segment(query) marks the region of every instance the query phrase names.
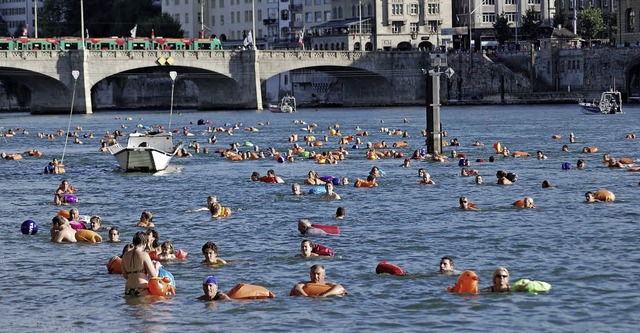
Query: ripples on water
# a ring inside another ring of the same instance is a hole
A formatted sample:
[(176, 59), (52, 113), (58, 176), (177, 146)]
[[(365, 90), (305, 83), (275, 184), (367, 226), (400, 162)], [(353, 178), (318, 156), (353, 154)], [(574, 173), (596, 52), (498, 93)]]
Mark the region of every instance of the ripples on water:
[[(31, 134), (0, 139), (0, 151), (21, 152), (35, 148), (45, 152), (42, 158), (25, 157), (22, 161), (0, 161), (3, 194), (0, 250), (5, 253), (0, 270), (4, 280), (0, 297), (5, 306), (0, 318), (9, 330), (48, 331), (52, 330), (143, 331), (358, 331), (373, 330), (410, 331), (467, 329), (509, 331), (590, 331), (631, 330), (640, 311), (637, 274), (640, 270), (637, 221), (640, 211), (636, 203), (639, 177), (635, 173), (605, 168), (601, 162), (604, 151), (615, 157), (638, 158), (637, 140), (624, 139), (625, 133), (639, 133), (638, 107), (630, 106), (619, 116), (585, 116), (575, 106), (513, 106), (505, 107), (444, 107), (441, 120), (450, 137), (462, 141), (456, 151), (487, 160), (497, 140), (513, 150), (544, 151), (549, 160), (498, 158), (496, 163), (471, 163), (484, 176), (485, 184), (477, 187), (472, 177), (462, 178), (456, 163), (411, 162), (411, 168), (400, 168), (401, 159), (365, 160), (364, 150), (351, 150), (347, 160), (337, 165), (320, 165), (307, 161), (279, 165), (272, 159), (234, 163), (213, 154), (173, 159), (170, 169), (158, 175), (120, 173), (112, 155), (97, 153), (100, 135), (125, 123), (130, 131), (137, 123), (166, 125), (167, 113), (151, 112), (100, 113), (90, 116), (73, 116), (73, 124), (97, 135), (78, 146), (69, 141), (65, 159), (67, 177), (78, 190), (80, 214), (100, 214), (107, 225), (118, 225), (126, 242), (138, 229), (133, 226), (142, 210), (152, 210), (161, 241), (168, 240), (190, 252), (189, 260), (165, 264), (177, 278), (178, 296), (151, 303), (123, 299), (123, 278), (106, 274), (105, 264), (112, 255), (120, 254), (123, 243), (53, 245), (49, 241), (50, 220), (60, 208), (52, 205), (52, 194), (63, 177), (40, 174), (50, 158), (61, 155), (64, 139), (52, 141), (36, 138), (36, 132), (52, 132), (67, 125), (67, 116), (1, 115), (3, 129), (25, 127)], [(178, 136), (186, 144), (195, 140), (212, 150), (248, 140), (264, 148), (286, 149), (290, 133), (304, 135), (295, 119), (318, 123), (319, 138), (330, 124), (340, 123), (344, 134), (355, 133), (355, 125), (371, 133), (365, 140), (391, 142), (404, 140), (378, 132), (381, 126), (406, 130), (411, 136), (405, 155), (424, 146), (419, 132), (424, 126), (424, 108), (303, 110), (296, 115), (247, 112), (186, 112), (172, 118), (176, 129), (202, 118), (212, 120), (215, 126), (242, 121), (246, 127), (269, 121), (271, 126), (260, 126), (260, 132), (235, 131), (233, 136), (217, 133), (218, 144), (208, 144), (204, 126), (193, 125), (195, 137)], [(456, 278), (434, 274), (440, 257), (452, 255), (457, 270), (473, 269), (479, 274), (481, 286), (489, 286), (492, 271), (498, 266), (508, 266), (513, 280), (522, 277), (547, 281), (554, 286), (549, 294), (523, 294), (463, 296), (443, 292)], [(311, 168), (323, 175), (365, 177), (374, 164), (387, 172), (376, 189), (335, 188), (344, 200), (330, 203), (313, 196), (294, 197), (289, 194), (292, 181), (302, 182)], [(342, 236), (314, 240), (337, 251), (335, 259), (293, 260), (300, 244), (295, 221), (303, 216), (320, 223), (341, 225)], [(272, 300), (205, 304), (194, 299), (201, 294), (201, 280), (215, 273), (224, 292), (240, 282), (264, 285), (278, 296)], [(307, 279), (309, 266), (317, 261), (327, 266), (327, 280), (342, 283), (350, 294), (344, 298), (312, 299), (287, 297), (289, 290), (298, 281)], [(216, 194), (222, 203), (234, 208), (232, 218), (212, 221), (206, 212), (184, 213), (204, 205), (209, 194)], [(200, 247), (211, 239), (219, 245), (221, 257), (234, 262), (220, 269), (201, 266)], [(615, 191), (618, 202), (585, 205), (583, 192), (602, 188)], [(285, 186), (249, 182), (252, 170), (265, 174), (271, 167), (288, 182)], [(375, 275), (375, 264), (384, 260), (400, 265), (412, 274), (404, 277)], [(511, 186), (495, 186), (495, 172), (500, 169), (518, 173), (518, 182)], [(20, 222), (30, 218), (40, 223), (40, 233), (29, 237), (19, 234)], [(509, 204), (528, 195), (533, 197), (538, 207), (534, 210), (516, 210)], [(467, 195), (481, 210), (469, 213), (456, 209), (459, 195)], [(437, 184), (433, 186), (416, 185), (418, 168), (425, 167)], [(580, 157), (586, 160), (587, 170), (560, 170), (564, 161), (575, 163)], [(346, 206), (347, 220), (337, 222), (331, 219), (339, 205)], [(578, 139), (569, 153), (560, 152), (572, 131)], [(599, 146), (599, 154), (581, 154), (582, 146)], [(543, 179), (549, 179), (555, 188), (541, 189)], [(335, 136), (323, 148), (337, 149)], [(133, 116), (133, 121), (115, 120), (115, 116)], [(471, 147), (475, 139), (487, 144), (483, 147)], [(551, 140), (553, 133), (565, 136), (563, 140)]]

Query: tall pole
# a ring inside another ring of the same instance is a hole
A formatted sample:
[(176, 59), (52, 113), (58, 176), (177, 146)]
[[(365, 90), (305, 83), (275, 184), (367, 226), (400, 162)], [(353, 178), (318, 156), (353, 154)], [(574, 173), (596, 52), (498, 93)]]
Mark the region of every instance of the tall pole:
[(573, 33), (576, 34), (577, 34), (577, 15), (576, 0), (573, 0)]
[(256, 39), (256, 31), (255, 12), (255, 0), (252, 0), (252, 32), (253, 30), (252, 37), (252, 41), (254, 50), (257, 50)]
[(201, 28), (201, 34), (200, 32), (201, 38), (204, 38), (204, 0), (200, 0), (201, 6), (200, 14)]
[(520, 8), (520, 1), (517, 1), (516, 4), (516, 13), (515, 32), (515, 43), (516, 51), (519, 51), (518, 42), (518, 27)]
[(170, 118), (168, 126), (168, 132), (171, 133), (172, 116), (173, 106), (174, 96), (174, 92), (175, 80), (177, 76), (177, 72), (175, 71), (170, 71), (169, 74), (172, 81), (171, 97), (170, 110)]
[(38, 36), (38, 16), (37, 18), (38, 10), (38, 0), (34, 0), (34, 17), (35, 37), (37, 40)]
[(362, 0), (359, 0), (359, 10), (358, 8), (359, 16), (359, 35), (360, 51), (363, 51), (362, 38)]
[(82, 50), (84, 50), (86, 46), (85, 45), (85, 36), (84, 17), (84, 13), (83, 0), (80, 0), (81, 21), (81, 27), (82, 45)]
[(474, 67), (473, 66), (473, 53), (471, 41), (472, 41), (472, 35), (471, 16), (472, 15), (471, 8), (471, 0), (469, 0), (468, 3), (468, 13), (469, 11), (468, 20), (468, 24), (469, 44), (470, 64), (470, 68)]

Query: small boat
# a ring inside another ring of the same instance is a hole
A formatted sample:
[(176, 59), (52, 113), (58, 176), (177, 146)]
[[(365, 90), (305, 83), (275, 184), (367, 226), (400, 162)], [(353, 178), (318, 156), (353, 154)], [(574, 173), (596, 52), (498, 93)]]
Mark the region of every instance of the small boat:
[(127, 172), (154, 172), (166, 169), (171, 159), (182, 147), (182, 142), (178, 140), (178, 143), (174, 144), (171, 132), (154, 132), (142, 133), (134, 132), (129, 135), (127, 146), (123, 146), (117, 143), (108, 147), (109, 150), (116, 159), (122, 169)]
[(582, 109), (585, 114), (622, 114), (622, 97), (620, 91), (606, 91), (602, 93), (599, 101), (587, 102), (580, 102), (579, 105)]
[(295, 97), (291, 96), (284, 96), (281, 101), (280, 104), (272, 103), (269, 104), (269, 109), (271, 112), (278, 113), (289, 113), (296, 112), (297, 110)]

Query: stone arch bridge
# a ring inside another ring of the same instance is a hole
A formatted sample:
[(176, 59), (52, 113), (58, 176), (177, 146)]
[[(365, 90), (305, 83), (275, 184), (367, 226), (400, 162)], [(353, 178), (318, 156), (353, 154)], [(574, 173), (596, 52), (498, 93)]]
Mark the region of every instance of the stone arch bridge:
[[(429, 66), (428, 52), (355, 52), (333, 51), (218, 51), (186, 50), (105, 50), (39, 51), (0, 51), (0, 75), (18, 81), (31, 90), (31, 113), (68, 112), (73, 98), (74, 113), (93, 113), (92, 90), (102, 79), (115, 81), (130, 74), (145, 75), (167, 81), (167, 86), (172, 85), (168, 71), (178, 71), (177, 81), (187, 79), (193, 81), (198, 89), (198, 109), (262, 109), (262, 91), (266, 80), (280, 73), (300, 69), (313, 69), (333, 76), (342, 81), (344, 94), (368, 100), (370, 105), (387, 105), (418, 104), (425, 99), (425, 77), (420, 70)], [(76, 81), (71, 74), (76, 69), (80, 74)], [(168, 106), (170, 96), (166, 97)]]

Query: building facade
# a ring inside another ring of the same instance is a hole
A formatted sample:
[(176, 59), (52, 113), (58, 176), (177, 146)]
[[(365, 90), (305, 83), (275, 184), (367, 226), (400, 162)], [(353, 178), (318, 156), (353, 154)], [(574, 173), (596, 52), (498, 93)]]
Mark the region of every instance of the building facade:
[(36, 13), (34, 9), (37, 3), (38, 8), (43, 8), (43, 0), (0, 0), (0, 15), (7, 25), (9, 35), (13, 36), (17, 33), (21, 35), (26, 26), (27, 30), (27, 35), (30, 37), (36, 37), (36, 25), (37, 27)]

